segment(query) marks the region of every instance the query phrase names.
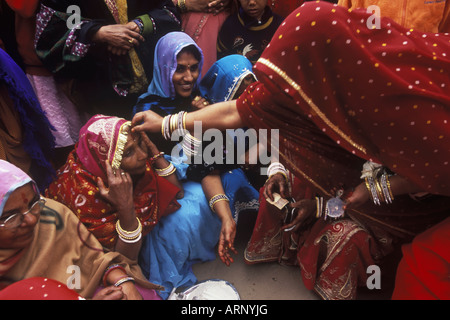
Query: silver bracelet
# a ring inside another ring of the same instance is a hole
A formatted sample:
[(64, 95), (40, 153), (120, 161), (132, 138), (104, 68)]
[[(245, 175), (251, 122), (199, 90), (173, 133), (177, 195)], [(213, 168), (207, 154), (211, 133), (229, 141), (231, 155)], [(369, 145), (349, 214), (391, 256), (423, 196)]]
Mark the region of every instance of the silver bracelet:
[(128, 276), (129, 277), (125, 277), (118, 280), (114, 285), (116, 287), (117, 287), (126, 282), (130, 281), (134, 282), (136, 280), (132, 277)]
[(379, 199), (375, 184), (374, 178), (370, 177), (366, 177), (365, 180), (367, 189), (368, 189), (371, 195), (372, 201), (373, 199), (374, 204), (379, 205), (381, 205), (380, 199)]

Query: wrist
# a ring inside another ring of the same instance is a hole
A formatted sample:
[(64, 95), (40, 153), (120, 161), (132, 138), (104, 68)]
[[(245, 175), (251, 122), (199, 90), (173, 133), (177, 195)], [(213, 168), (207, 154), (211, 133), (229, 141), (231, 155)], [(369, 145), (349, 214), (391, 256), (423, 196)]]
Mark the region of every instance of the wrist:
[(117, 214), (119, 219), (125, 228), (129, 226), (127, 225), (131, 223), (134, 224), (136, 217), (134, 206), (134, 204), (128, 204), (130, 205), (126, 205), (117, 207)]
[(135, 226), (130, 225), (125, 227), (125, 229), (122, 225), (122, 221), (118, 220), (115, 227), (117, 233), (120, 240), (126, 243), (133, 244), (139, 242), (142, 236), (142, 230), (143, 228), (141, 223), (139, 219), (136, 217), (133, 224)]
[(124, 287), (129, 286), (134, 284), (135, 279), (133, 277), (125, 275), (126, 276), (124, 276), (120, 278), (115, 281), (114, 286), (117, 287), (122, 286)]
[(102, 34), (103, 30), (101, 29), (104, 27), (100, 27), (96, 32), (92, 34), (91, 41), (95, 43), (101, 43), (103, 42), (103, 38)]
[(114, 285), (118, 280), (126, 276), (127, 276), (127, 274), (125, 268), (118, 264), (114, 264), (114, 265), (109, 266), (105, 271), (103, 278), (103, 286), (106, 287), (110, 285)]

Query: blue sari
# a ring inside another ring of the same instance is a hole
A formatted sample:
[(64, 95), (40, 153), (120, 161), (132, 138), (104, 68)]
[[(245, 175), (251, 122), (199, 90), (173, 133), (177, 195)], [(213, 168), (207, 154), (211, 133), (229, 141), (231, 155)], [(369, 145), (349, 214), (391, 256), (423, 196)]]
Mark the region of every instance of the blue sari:
[[(193, 286), (198, 280), (192, 271), (192, 265), (196, 263), (214, 260), (216, 256), (216, 246), (220, 237), (221, 222), (217, 215), (211, 210), (200, 183), (187, 178), (187, 173), (190, 165), (186, 164), (187, 159), (184, 155), (180, 146), (176, 144), (175, 148), (179, 148), (176, 157), (165, 156), (167, 160), (173, 163), (177, 170), (178, 179), (182, 182), (184, 190), (184, 197), (178, 200), (181, 206), (179, 210), (163, 218), (145, 238), (140, 253), (139, 264), (150, 282), (164, 286), (165, 290), (158, 292), (162, 298), (166, 300), (173, 288)], [(172, 32), (161, 38), (156, 47), (154, 65), (156, 65), (152, 82), (149, 86), (148, 92), (140, 97), (137, 104), (134, 108), (134, 113), (150, 109), (162, 115), (178, 112), (187, 108), (181, 109), (182, 105), (178, 103), (171, 79), (177, 66), (176, 56), (186, 46), (195, 46), (201, 54), (200, 49), (187, 34), (180, 32)], [(234, 219), (237, 221), (240, 212), (251, 209), (256, 211), (259, 206), (259, 193), (249, 182), (241, 168), (222, 172), (221, 179), (226, 194), (230, 200), (230, 206)]]

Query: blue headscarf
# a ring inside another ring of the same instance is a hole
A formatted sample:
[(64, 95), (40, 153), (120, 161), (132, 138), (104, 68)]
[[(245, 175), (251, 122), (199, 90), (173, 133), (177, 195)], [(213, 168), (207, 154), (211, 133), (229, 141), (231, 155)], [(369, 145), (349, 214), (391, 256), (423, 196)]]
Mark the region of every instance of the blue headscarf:
[(55, 140), (51, 131), (53, 128), (48, 119), (45, 113), (42, 109), (33, 89), (27, 77), (23, 71), (6, 52), (0, 49), (0, 82), (6, 86), (10, 97), (14, 104), (14, 108), (18, 112), (23, 129), (23, 147), (32, 159), (33, 163), (32, 171), (33, 177), (38, 184), (40, 189), (44, 190), (54, 177), (55, 173), (52, 165), (49, 160), (53, 154), (55, 145)]
[(201, 59), (199, 62), (199, 76), (194, 89), (197, 88), (200, 81), (203, 62), (203, 54), (200, 48), (190, 36), (183, 32), (171, 32), (160, 38), (155, 48), (153, 78), (146, 93), (140, 96), (138, 101), (141, 100), (150, 95), (156, 95), (163, 98), (175, 98), (176, 94), (172, 79), (174, 73), (177, 67), (177, 56), (181, 50), (189, 46), (194, 46), (199, 51)]
[(202, 79), (200, 83), (200, 90), (201, 96), (213, 103), (227, 101), (232, 99), (239, 88), (243, 80), (247, 75), (252, 74), (256, 78), (252, 71), (252, 64), (245, 56), (237, 54), (229, 55), (215, 62)]

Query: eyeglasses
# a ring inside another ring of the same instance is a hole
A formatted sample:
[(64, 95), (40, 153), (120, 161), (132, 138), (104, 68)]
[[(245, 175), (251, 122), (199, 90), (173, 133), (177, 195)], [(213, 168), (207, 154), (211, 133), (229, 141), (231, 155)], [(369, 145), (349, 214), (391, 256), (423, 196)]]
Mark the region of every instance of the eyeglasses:
[(35, 202), (27, 212), (23, 213), (17, 213), (10, 216), (4, 219), (0, 219), (0, 228), (11, 229), (17, 228), (23, 221), (26, 215), (30, 213), (34, 216), (39, 216), (45, 204), (46, 200), (42, 198), (39, 199), (39, 200)]

